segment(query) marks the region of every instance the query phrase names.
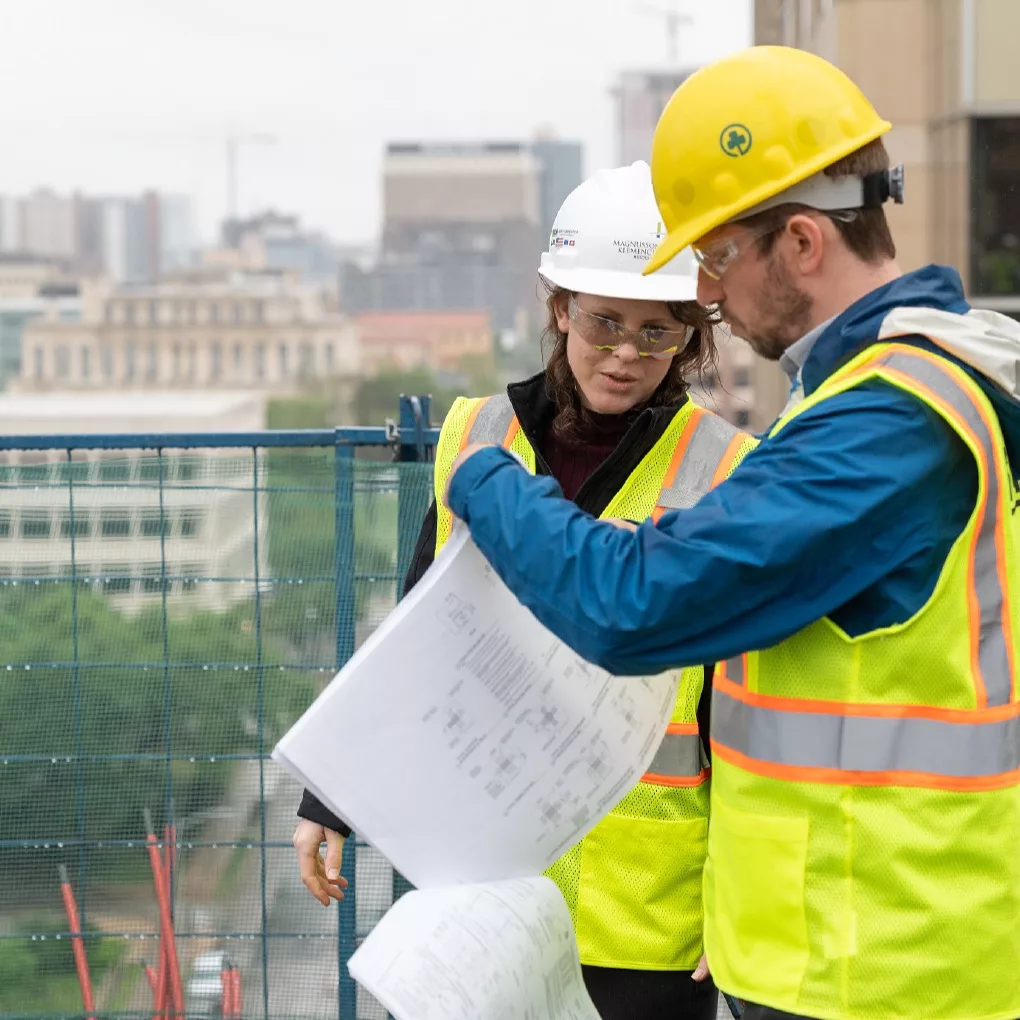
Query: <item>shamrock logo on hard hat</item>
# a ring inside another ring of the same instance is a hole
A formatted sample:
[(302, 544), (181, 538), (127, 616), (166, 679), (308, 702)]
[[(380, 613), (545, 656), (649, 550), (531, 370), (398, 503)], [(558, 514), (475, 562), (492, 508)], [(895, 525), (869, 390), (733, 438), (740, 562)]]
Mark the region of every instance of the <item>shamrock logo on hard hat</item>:
[(725, 154), (732, 157), (745, 156), (752, 146), (752, 136), (750, 131), (744, 124), (734, 123), (724, 128), (720, 136), (720, 146)]

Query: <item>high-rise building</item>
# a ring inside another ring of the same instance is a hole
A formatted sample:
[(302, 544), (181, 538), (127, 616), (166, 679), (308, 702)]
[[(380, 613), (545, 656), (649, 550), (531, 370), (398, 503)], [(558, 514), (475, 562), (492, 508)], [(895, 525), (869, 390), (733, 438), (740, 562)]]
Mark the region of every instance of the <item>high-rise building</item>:
[(160, 221), (159, 242), (159, 263), (160, 273), (171, 273), (194, 266), (197, 244), (193, 205), (191, 199), (187, 195), (162, 193), (158, 196)]
[(47, 188), (40, 188), (21, 201), (21, 249), (34, 255), (68, 259), (72, 259), (76, 252), (75, 206), (70, 198), (62, 196)]
[(910, 270), (933, 261), (959, 268), (973, 304), (1020, 317), (1020, 88), (1014, 42), (1020, 35), (1020, 2), (1006, 0), (756, 0), (756, 42), (796, 46), (819, 54), (846, 71), (894, 128), (885, 138), (892, 160), (906, 165), (906, 204), (887, 208), (903, 269)]
[(395, 143), (388, 146), (384, 167), (384, 226), (378, 265), (370, 268), (345, 263), (341, 275), (341, 294), (344, 307), (352, 311), (487, 311), (496, 331), (530, 335), (542, 326), (542, 312), (536, 289), (536, 270), (556, 209), (581, 179), (581, 150), (577, 144), (544, 139), (534, 143), (512, 141), (444, 144)]
[(580, 143), (560, 141), (550, 137), (540, 137), (532, 145), (532, 150), (539, 164), (539, 219), (541, 240), (544, 244), (548, 242), (556, 215), (564, 200), (583, 181), (583, 148)]
[(0, 197), (0, 252), (21, 253), (36, 258), (58, 258), (84, 274), (108, 273), (116, 282), (137, 283), (156, 281), (162, 273), (190, 267), (194, 260), (195, 243), (191, 200), (187, 196), (149, 192), (137, 197), (92, 197), (77, 193), (66, 197), (44, 188), (22, 199)]
[(649, 162), (654, 131), (663, 110), (677, 88), (692, 73), (693, 69), (628, 71), (621, 74), (613, 91), (616, 103), (617, 159), (620, 166), (629, 165), (636, 161)]
[(76, 268), (81, 272), (89, 275), (102, 273), (106, 268), (104, 250), (104, 233), (105, 213), (103, 200), (76, 193), (74, 197), (76, 240)]
[(11, 253), (19, 251), (22, 245), (22, 229), (20, 203), (14, 196), (0, 195), (0, 253)]
[(124, 277), (118, 282), (141, 283), (155, 280), (158, 275), (158, 265), (153, 265), (153, 256), (158, 250), (158, 218), (153, 216), (151, 198), (147, 195), (140, 198), (122, 199), (124, 213)]
[(102, 263), (104, 271), (116, 282), (127, 280), (127, 217), (124, 203), (119, 200), (109, 199), (101, 203), (102, 227)]

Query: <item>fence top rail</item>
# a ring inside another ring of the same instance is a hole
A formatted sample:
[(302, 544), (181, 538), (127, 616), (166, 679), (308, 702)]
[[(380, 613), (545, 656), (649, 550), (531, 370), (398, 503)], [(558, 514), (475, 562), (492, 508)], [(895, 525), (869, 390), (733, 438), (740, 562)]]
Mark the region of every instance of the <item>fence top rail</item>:
[[(332, 429), (282, 429), (239, 432), (125, 433), (25, 435), (0, 435), (0, 451), (31, 450), (144, 450), (218, 448), (279, 448), (414, 445), (420, 440), (415, 430), (380, 427), (351, 426)], [(439, 428), (430, 427), (422, 430), (420, 438), (426, 447), (438, 444)]]

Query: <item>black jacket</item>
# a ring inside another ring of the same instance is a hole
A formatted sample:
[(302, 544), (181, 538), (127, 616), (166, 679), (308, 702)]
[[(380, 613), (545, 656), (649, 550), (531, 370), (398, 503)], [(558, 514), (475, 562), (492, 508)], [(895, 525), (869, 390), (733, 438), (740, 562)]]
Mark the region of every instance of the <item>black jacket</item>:
[[(678, 411), (686, 403), (686, 398), (670, 405), (648, 408), (641, 412), (616, 448), (582, 486), (574, 501), (579, 508), (596, 517), (602, 513), (641, 461), (660, 439)], [(544, 373), (525, 381), (509, 385), (507, 392), (521, 428), (536, 454), (536, 470), (538, 474), (550, 474), (549, 469), (542, 452), (547, 432), (557, 410), (546, 389)], [(433, 502), (424, 520), (404, 583), (403, 594), (407, 594), (424, 574), (434, 560), (437, 525), (436, 506)], [(306, 789), (298, 811), (299, 816), (349, 836), (351, 830)], [(706, 670), (706, 681), (698, 709), (698, 722), (703, 744), (708, 748), (710, 697), (712, 670), (710, 665)]]

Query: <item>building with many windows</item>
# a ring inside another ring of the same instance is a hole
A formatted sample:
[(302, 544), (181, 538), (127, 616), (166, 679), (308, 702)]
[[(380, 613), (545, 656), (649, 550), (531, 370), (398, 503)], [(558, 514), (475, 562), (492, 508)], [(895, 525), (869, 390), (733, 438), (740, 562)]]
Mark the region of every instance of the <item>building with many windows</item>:
[(360, 348), (352, 321), (332, 307), (321, 292), (282, 272), (246, 273), (209, 270), (178, 275), (153, 286), (115, 289), (99, 287), (77, 322), (35, 320), (26, 326), (22, 339), (22, 372), (15, 385), (19, 391), (190, 388), (224, 388), (287, 391), (314, 380), (334, 379), (341, 387), (360, 375)]
[[(159, 456), (153, 451), (89, 450), (69, 454), (61, 451), (0, 451), (0, 583), (71, 580), (109, 595), (123, 611), (133, 611), (165, 593), (171, 603), (218, 609), (252, 596), (258, 551), (258, 578), (268, 577), (266, 550), (267, 505), (264, 492), (254, 499), (255, 461), (250, 450), (168, 450)], [(251, 431), (265, 427), (265, 399), (250, 392), (11, 394), (0, 395), (0, 433), (7, 435)]]
[(9, 380), (18, 378), (21, 374), (23, 333), (28, 324), (38, 320), (68, 322), (80, 320), (82, 308), (79, 284), (63, 275), (60, 265), (51, 260), (20, 254), (0, 254), (0, 389), (5, 388)]

